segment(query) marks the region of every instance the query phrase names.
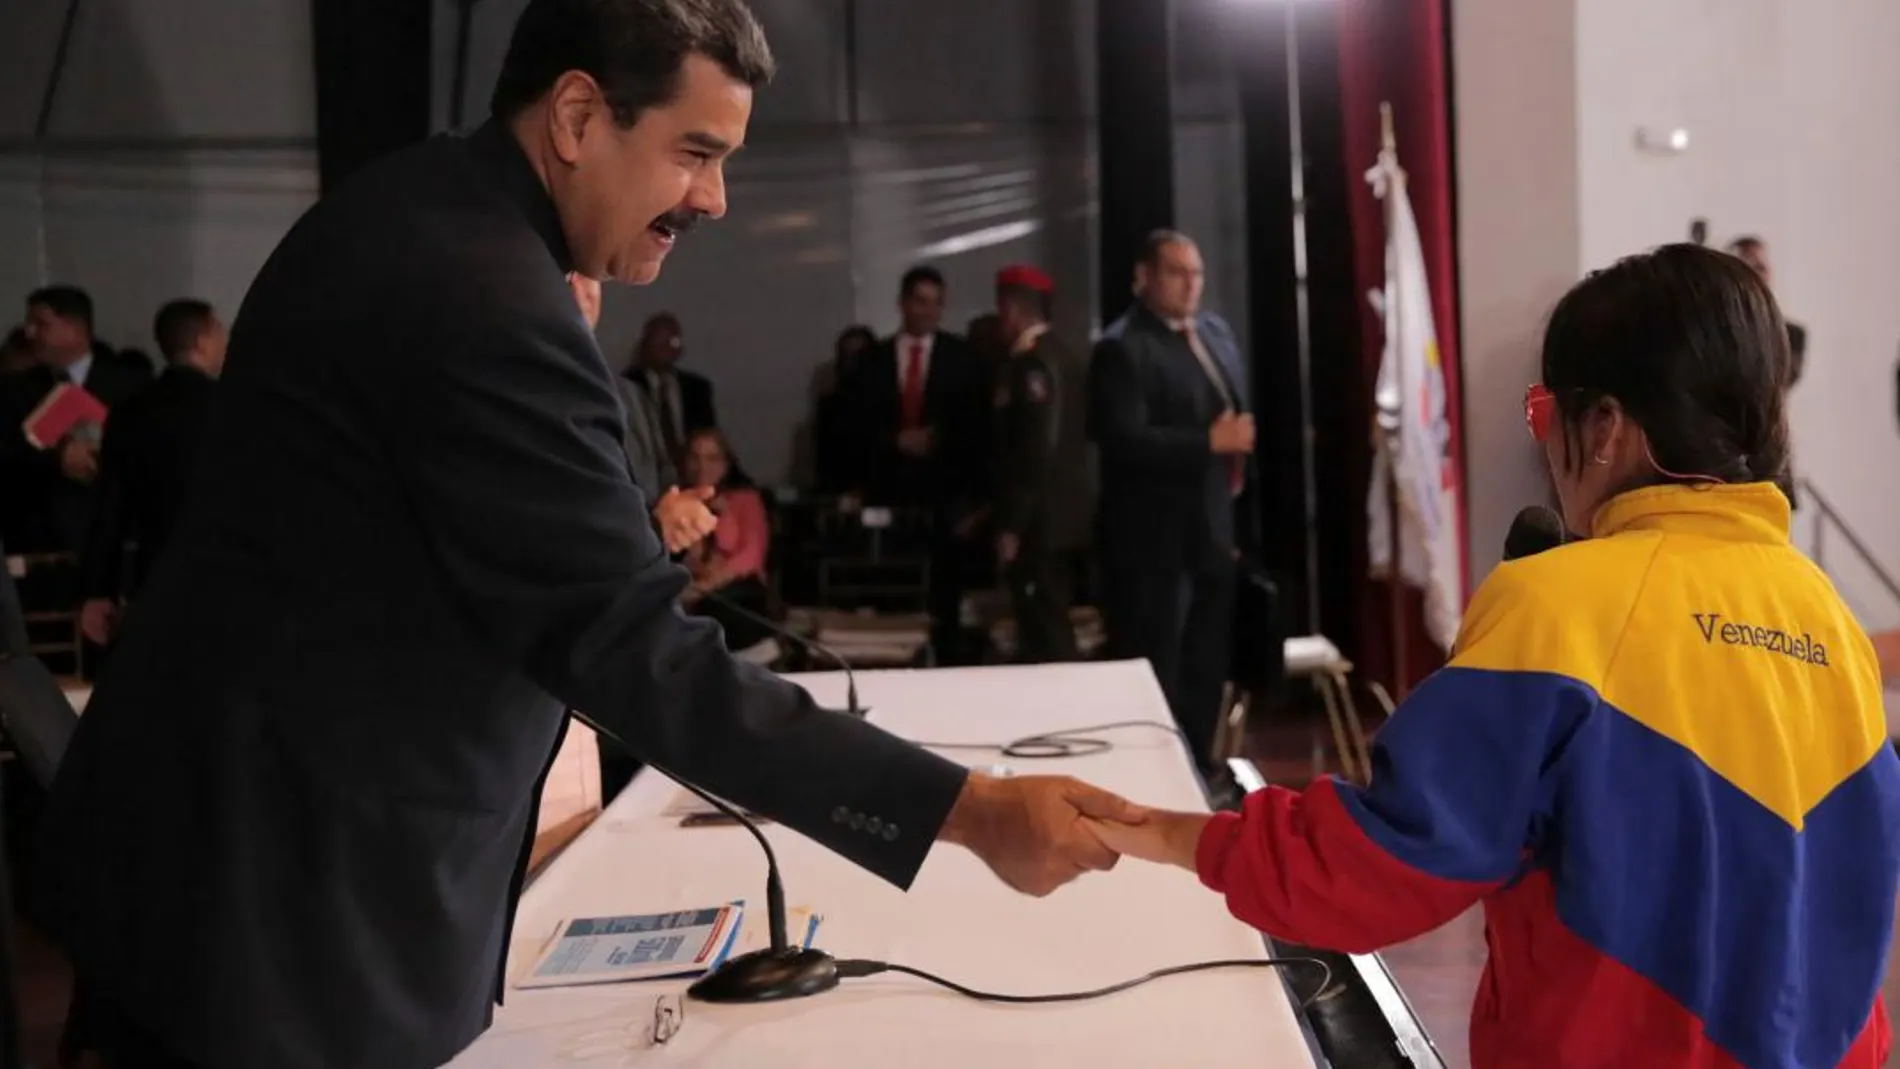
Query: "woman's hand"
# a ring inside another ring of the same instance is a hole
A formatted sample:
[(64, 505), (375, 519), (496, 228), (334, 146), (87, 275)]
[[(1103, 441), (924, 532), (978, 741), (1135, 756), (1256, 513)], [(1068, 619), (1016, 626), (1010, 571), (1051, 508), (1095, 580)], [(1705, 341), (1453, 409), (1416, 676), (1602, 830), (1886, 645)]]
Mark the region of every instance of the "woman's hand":
[(697, 487), (685, 490), (675, 487), (668, 490), (653, 508), (667, 553), (678, 553), (699, 543), (715, 530), (719, 521), (707, 504), (717, 491), (713, 488)]
[(1194, 872), (1199, 839), (1211, 817), (1206, 814), (1147, 809), (1140, 811), (1140, 821), (1135, 823), (1100, 820), (1091, 821), (1092, 829), (1106, 846), (1120, 854), (1156, 863), (1175, 865)]

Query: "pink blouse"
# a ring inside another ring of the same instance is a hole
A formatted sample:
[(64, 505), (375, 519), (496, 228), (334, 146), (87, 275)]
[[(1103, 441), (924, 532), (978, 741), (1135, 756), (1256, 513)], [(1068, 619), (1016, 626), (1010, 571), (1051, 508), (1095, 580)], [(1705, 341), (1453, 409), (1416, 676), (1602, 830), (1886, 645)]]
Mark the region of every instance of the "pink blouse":
[(724, 492), (719, 497), (719, 522), (712, 535), (713, 548), (718, 556), (726, 560), (731, 573), (736, 578), (762, 576), (766, 568), (770, 531), (763, 501), (757, 491), (745, 487)]

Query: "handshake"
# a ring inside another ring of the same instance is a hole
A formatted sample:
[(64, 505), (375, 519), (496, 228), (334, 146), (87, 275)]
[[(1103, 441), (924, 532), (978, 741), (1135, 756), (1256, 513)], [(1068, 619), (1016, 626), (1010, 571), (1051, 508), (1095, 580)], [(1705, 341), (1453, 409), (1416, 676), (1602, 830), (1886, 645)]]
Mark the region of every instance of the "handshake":
[(973, 771), (938, 837), (974, 852), (1012, 889), (1034, 896), (1046, 895), (1084, 872), (1111, 870), (1123, 855), (1193, 869), (1199, 837), (1209, 818), (1207, 814), (1182, 813), (1146, 808), (1081, 781), (1061, 776), (992, 777)]

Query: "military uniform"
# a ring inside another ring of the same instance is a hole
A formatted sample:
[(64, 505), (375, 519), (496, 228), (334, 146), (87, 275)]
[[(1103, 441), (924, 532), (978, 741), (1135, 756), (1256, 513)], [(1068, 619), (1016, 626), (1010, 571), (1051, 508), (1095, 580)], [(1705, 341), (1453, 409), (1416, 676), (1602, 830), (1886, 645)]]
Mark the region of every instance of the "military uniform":
[(994, 397), (996, 437), (996, 494), (995, 527), (999, 535), (1013, 535), (1019, 544), (1014, 560), (1002, 565), (1017, 624), (1019, 660), (1030, 663), (1075, 659), (1077, 655), (1074, 633), (1068, 617), (1069, 571), (1058, 541), (1053, 487), (1060, 475), (1057, 446), (1062, 434), (1064, 384), (1058, 372), (1061, 361), (1051, 359), (1052, 339), (1042, 332), (1003, 363)]

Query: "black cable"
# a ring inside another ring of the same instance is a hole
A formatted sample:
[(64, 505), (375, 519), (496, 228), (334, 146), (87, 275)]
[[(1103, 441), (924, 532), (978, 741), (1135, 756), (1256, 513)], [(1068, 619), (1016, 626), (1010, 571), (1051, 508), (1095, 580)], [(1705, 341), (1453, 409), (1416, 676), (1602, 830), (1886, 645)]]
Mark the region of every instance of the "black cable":
[(1087, 734), (1119, 729), (1142, 728), (1169, 732), (1186, 744), (1186, 737), (1177, 726), (1146, 720), (1126, 720), (1062, 729), (1023, 737), (1003, 743), (953, 743), (919, 742), (915, 744), (928, 749), (996, 752), (1006, 757), (1023, 760), (1093, 756), (1113, 750), (1113, 745), (1109, 740), (1091, 737)]
[(855, 959), (840, 960), (836, 963), (841, 979), (863, 978), (884, 973), (898, 973), (924, 980), (976, 1001), (1010, 1004), (1043, 1004), (1092, 1000), (1125, 991), (1159, 979), (1197, 972), (1234, 968), (1312, 968), (1320, 971), (1320, 981), (1300, 1003), (1300, 1009), (1305, 1010), (1330, 990), (1332, 978), (1330, 966), (1315, 958), (1265, 958), (1261, 959), (1231, 959), (1204, 961), (1158, 969), (1128, 980), (1094, 990), (1033, 995), (1016, 995), (980, 991), (913, 967), (892, 963)]

